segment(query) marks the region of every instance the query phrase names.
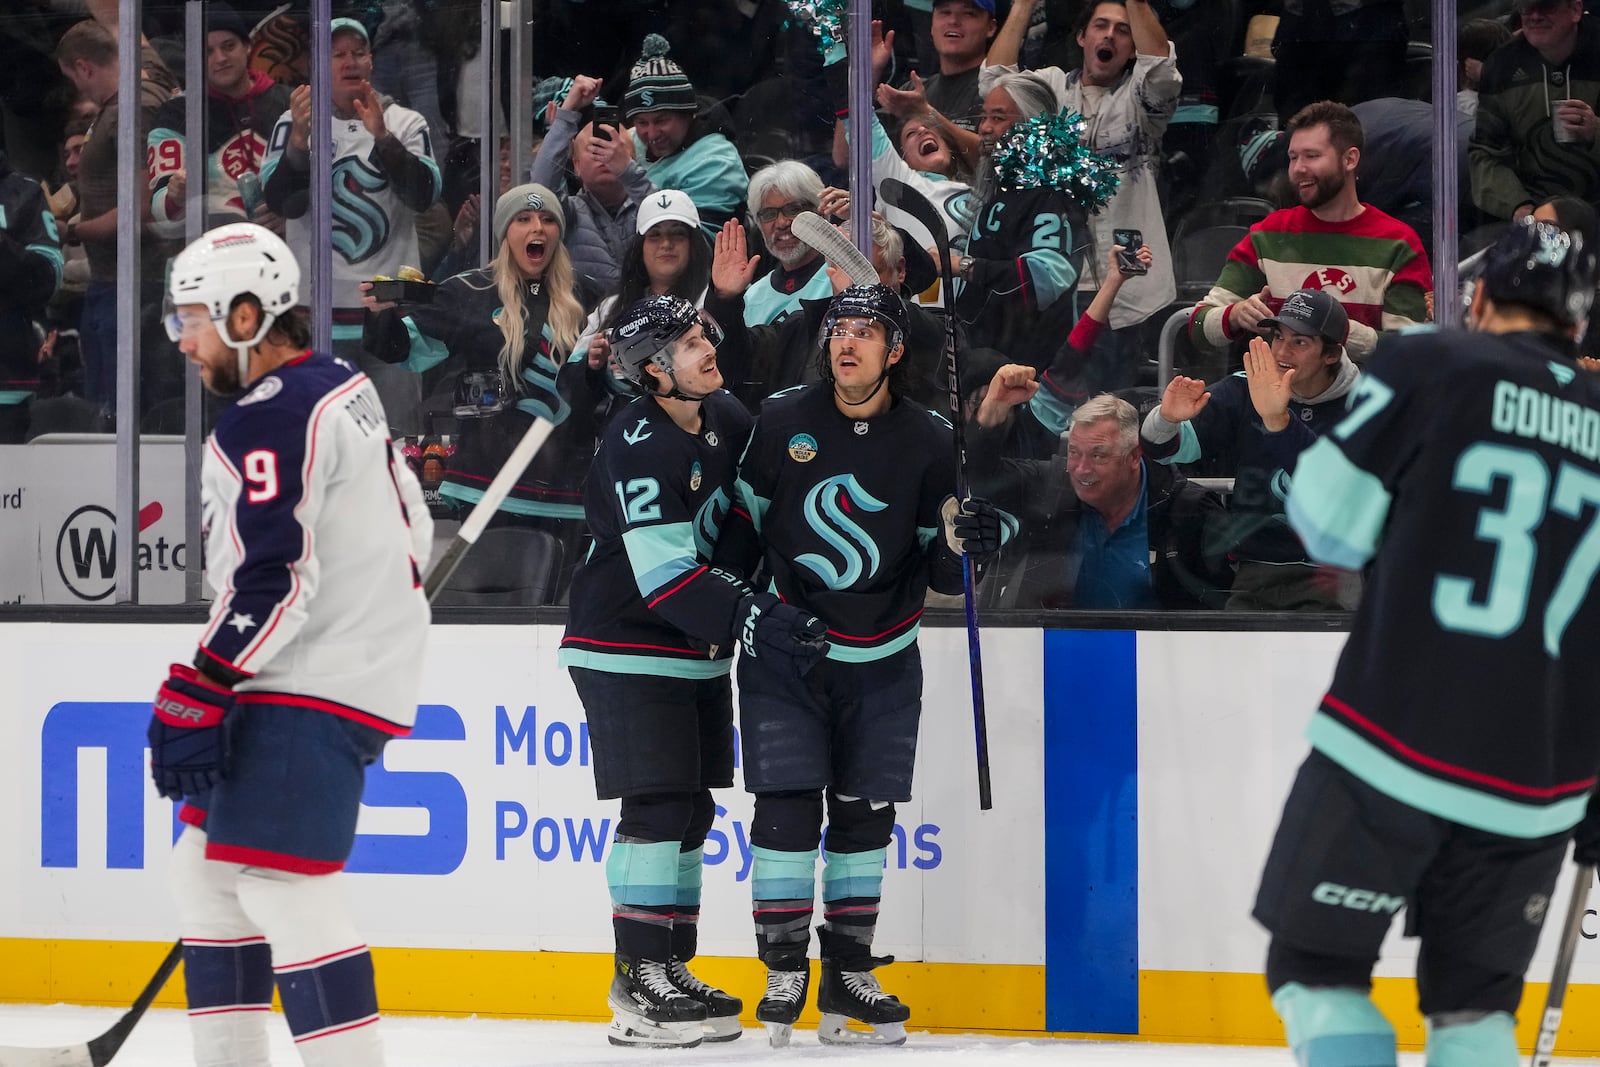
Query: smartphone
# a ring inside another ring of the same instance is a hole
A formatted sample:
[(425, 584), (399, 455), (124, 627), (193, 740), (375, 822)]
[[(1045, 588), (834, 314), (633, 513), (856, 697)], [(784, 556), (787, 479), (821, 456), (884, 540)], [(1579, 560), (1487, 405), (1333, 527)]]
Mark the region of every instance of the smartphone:
[(1122, 251), (1117, 254), (1118, 269), (1124, 274), (1135, 275), (1145, 275), (1148, 269), (1137, 257), (1137, 252), (1143, 246), (1142, 232), (1136, 229), (1114, 229), (1113, 234), (1113, 243), (1122, 247)]
[(619, 112), (617, 107), (613, 105), (596, 105), (593, 109), (593, 121), (595, 129), (595, 136), (601, 139), (608, 140), (614, 139), (614, 131), (619, 127)]

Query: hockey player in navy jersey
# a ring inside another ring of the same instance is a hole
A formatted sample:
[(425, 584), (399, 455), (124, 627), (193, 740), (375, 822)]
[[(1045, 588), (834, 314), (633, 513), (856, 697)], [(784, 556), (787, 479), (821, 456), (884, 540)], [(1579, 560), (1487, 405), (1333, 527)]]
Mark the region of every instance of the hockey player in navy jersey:
[(732, 786), (734, 761), (730, 673), (732, 646), (797, 678), (817, 662), (826, 649), (825, 628), (817, 618), (710, 565), (712, 551), (733, 504), (736, 465), (749, 437), (751, 420), (741, 404), (724, 390), (716, 362), (716, 325), (680, 296), (655, 295), (637, 301), (619, 315), (609, 337), (612, 360), (645, 394), (614, 416), (589, 469), (584, 506), (595, 547), (574, 576), (568, 627), (560, 651), (587, 713), (598, 797), (622, 799), (622, 812), (607, 864), (616, 948), (610, 1041), (617, 1045), (682, 1047), (739, 1037), (741, 1001), (699, 980), (685, 966), (696, 955), (704, 844), (715, 810), (711, 789)]
[(1530, 219), (1517, 224), (1488, 253), (1472, 291), (1471, 332), (1422, 330), (1384, 337), (1351, 397), (1348, 415), (1299, 457), (1288, 501), (1289, 519), (1315, 558), (1342, 568), (1370, 567), (1369, 585), (1333, 679), (1307, 731), (1312, 751), (1298, 771), (1262, 879), (1253, 914), (1272, 934), (1266, 977), (1297, 1062), (1308, 1067), (1380, 1067), (1396, 1064), (1395, 1031), (1369, 998), (1371, 972), (1394, 916), (1404, 908), (1408, 933), (1421, 937), (1416, 976), (1430, 1067), (1511, 1067), (1518, 1062), (1514, 1015), (1569, 839), (1580, 862), (1593, 863), (1600, 848), (1600, 807), (1593, 798), (1600, 761), (1600, 662), (1591, 651), (1600, 617), (1600, 378), (1578, 369), (1574, 344), (1596, 292), (1595, 257), (1578, 236)]
[(235, 1067), (268, 1067), (268, 1021), (275, 984), (304, 1064), (369, 1067), (384, 1062), (371, 956), (352, 922), (338, 874), (352, 849), (366, 766), (375, 760), (389, 737), (408, 733), (414, 720), (429, 610), (419, 577), (431, 544), (431, 523), (419, 486), (391, 445), (381, 404), (371, 381), (345, 361), (307, 350), (309, 329), (292, 311), (298, 300), (299, 269), (285, 242), (258, 225), (239, 223), (212, 230), (173, 259), (168, 330), (213, 393), (238, 397), (207, 440), (202, 479), (207, 576), (216, 598), (191, 664), (174, 664), (157, 697), (149, 732), (154, 780), (163, 796), (184, 802), (171, 871), (182, 928), (186, 990), (197, 1063)]
[(872, 971), (893, 959), (871, 955), (884, 863), (895, 820), (895, 804), (910, 800), (923, 679), (917, 639), (926, 590), (960, 593), (963, 549), (980, 565), (1000, 550), (1003, 515), (983, 500), (958, 509), (951, 424), (899, 393), (907, 315), (896, 291), (880, 284), (847, 288), (834, 300), (820, 332), (824, 380), (777, 394), (764, 403), (740, 466), (738, 503), (718, 547), (718, 559), (739, 560), (755, 538), (773, 591), (785, 601), (821, 617), (828, 630), (828, 656), (805, 677), (768, 657), (741, 655), (738, 667), (744, 783), (754, 795), (752, 895), (759, 956), (768, 968), (768, 985), (756, 1015), (783, 1045), (806, 1002), (809, 980), (807, 957), (825, 805), (827, 829), (821, 928), (820, 1040), (901, 1043), (909, 1008), (883, 991)]

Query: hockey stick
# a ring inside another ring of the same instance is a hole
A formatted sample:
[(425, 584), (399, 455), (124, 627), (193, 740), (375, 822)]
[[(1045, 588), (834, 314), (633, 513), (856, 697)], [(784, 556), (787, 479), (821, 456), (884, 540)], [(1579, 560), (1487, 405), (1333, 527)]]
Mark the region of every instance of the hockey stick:
[[(966, 452), (958, 369), (955, 304), (948, 232), (936, 209), (922, 194), (905, 183), (893, 178), (885, 178), (878, 190), (885, 202), (909, 215), (924, 226), (933, 237), (941, 272), (941, 290), (945, 303), (944, 349), (956, 454), (957, 498), (964, 501), (968, 496)], [(972, 692), (980, 810), (992, 809), (992, 799), (979, 625), (977, 620), (973, 568), (970, 558), (963, 552), (962, 573)]]
[(1550, 1067), (1557, 1039), (1571, 967), (1574, 959), (1586, 912), (1586, 904), (1590, 885), (1595, 875), (1595, 866), (1586, 864), (1578, 866), (1574, 885), (1561, 935), (1540, 1029), (1531, 1060), (1531, 1067)]
[[(46, 1048), (0, 1047), (0, 1067), (103, 1067), (111, 1061), (177, 967), (182, 957), (182, 939), (176, 941), (130, 1009), (107, 1031), (83, 1044)], [(424, 580), (426, 600), (432, 602), (485, 528), (518, 479), (554, 429), (554, 425), (541, 417), (535, 419)]]
[(806, 211), (794, 218), (791, 228), (795, 236), (821, 254), (828, 263), (848, 276), (852, 285), (870, 285), (877, 281), (878, 275), (870, 260), (842, 233), (814, 212)]
[(0, 1067), (104, 1067), (114, 1057), (176, 968), (181, 958), (181, 940), (171, 946), (161, 964), (129, 1009), (106, 1031), (82, 1044), (40, 1049), (13, 1047), (0, 1047)]

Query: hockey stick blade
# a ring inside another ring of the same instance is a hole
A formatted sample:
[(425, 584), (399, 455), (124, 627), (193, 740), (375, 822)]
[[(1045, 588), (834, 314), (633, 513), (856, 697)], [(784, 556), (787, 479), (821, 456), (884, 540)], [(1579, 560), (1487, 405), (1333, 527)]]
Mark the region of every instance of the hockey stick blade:
[[(958, 500), (968, 496), (966, 453), (958, 368), (955, 301), (948, 233), (934, 205), (918, 191), (898, 179), (886, 178), (878, 188), (884, 202), (906, 213), (927, 229), (934, 239), (941, 275), (941, 291), (945, 304), (944, 350), (956, 454)], [(980, 810), (989, 810), (993, 807), (979, 624), (977, 618), (974, 568), (970, 557), (962, 556), (963, 598), (969, 650), (969, 664), (972, 692), (976, 761)]]
[(1595, 877), (1595, 866), (1579, 864), (1561, 935), (1540, 1027), (1530, 1062), (1531, 1067), (1551, 1067), (1561, 1021), (1570, 973), (1582, 931), (1590, 885)]
[(794, 218), (791, 228), (795, 236), (821, 254), (828, 263), (848, 276), (852, 285), (869, 285), (877, 282), (878, 275), (870, 260), (842, 233), (814, 212), (806, 211)]
[(172, 945), (163, 961), (130, 1008), (104, 1033), (82, 1044), (38, 1049), (14, 1047), (0, 1047), (0, 1067), (105, 1067), (119, 1051), (129, 1034), (167, 982), (181, 960), (181, 941)]

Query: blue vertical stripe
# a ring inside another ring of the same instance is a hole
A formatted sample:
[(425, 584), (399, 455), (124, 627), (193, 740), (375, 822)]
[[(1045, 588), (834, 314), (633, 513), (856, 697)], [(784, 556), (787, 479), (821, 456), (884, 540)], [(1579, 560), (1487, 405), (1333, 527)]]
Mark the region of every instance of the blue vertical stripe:
[(1138, 926), (1137, 721), (1136, 633), (1119, 631), (1045, 631), (1044, 638), (1046, 1028), (1053, 1032), (1138, 1033)]

